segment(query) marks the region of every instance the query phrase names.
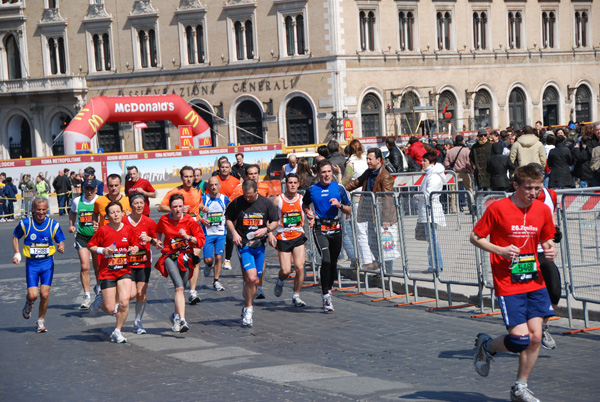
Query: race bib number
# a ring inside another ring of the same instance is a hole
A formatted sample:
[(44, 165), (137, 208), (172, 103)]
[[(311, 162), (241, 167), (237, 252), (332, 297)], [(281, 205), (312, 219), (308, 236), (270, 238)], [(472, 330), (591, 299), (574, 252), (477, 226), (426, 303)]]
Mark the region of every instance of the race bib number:
[(322, 233), (328, 234), (332, 234), (337, 233), (339, 232), (341, 228), (340, 223), (338, 219), (322, 219), (320, 222), (320, 228)]
[(515, 258), (511, 263), (510, 269), (513, 282), (520, 282), (533, 280), (537, 279), (538, 275), (537, 264), (534, 254), (523, 254)]
[(184, 239), (179, 237), (175, 237), (170, 240), (171, 248), (173, 250), (178, 250), (187, 248), (187, 243)]
[(109, 259), (108, 268), (111, 271), (123, 269), (127, 267), (128, 260), (127, 259), (127, 254), (126, 252), (118, 251), (114, 251), (113, 256)]
[(33, 244), (29, 249), (29, 253), (32, 259), (43, 259), (48, 257), (50, 252), (48, 244)]
[(263, 214), (256, 213), (252, 213), (246, 214), (245, 212), (243, 219), (243, 226), (248, 227), (252, 227), (257, 228), (261, 226), (264, 226), (264, 219)]
[(80, 214), (79, 221), (80, 227), (88, 227), (93, 226), (93, 222), (92, 218), (93, 216), (93, 212), (85, 212)]
[(302, 220), (301, 212), (287, 212), (283, 214), (282, 219), (283, 227), (286, 228), (295, 227), (300, 225)]
[(223, 213), (219, 212), (215, 212), (213, 213), (208, 213), (207, 219), (210, 224), (210, 226), (220, 226), (222, 223)]
[(129, 259), (130, 265), (133, 266), (145, 265), (145, 264), (147, 260), (147, 255), (146, 250), (142, 250), (144, 251), (139, 251), (139, 252), (130, 256)]

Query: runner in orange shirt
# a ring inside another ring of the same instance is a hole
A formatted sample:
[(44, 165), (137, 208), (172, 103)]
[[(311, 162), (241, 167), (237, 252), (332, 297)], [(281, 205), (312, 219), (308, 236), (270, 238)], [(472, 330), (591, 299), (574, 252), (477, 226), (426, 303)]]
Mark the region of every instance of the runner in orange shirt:
[[(169, 204), (170, 197), (174, 194), (181, 194), (184, 198), (184, 212), (191, 216), (195, 221), (199, 221), (199, 210), (201, 203), (201, 193), (193, 186), (194, 180), (194, 169), (189, 166), (184, 166), (180, 171), (180, 176), (183, 184), (169, 191), (165, 196), (158, 207), (159, 212), (168, 213), (172, 212)], [(190, 291), (188, 300), (191, 305), (195, 305), (201, 301), (196, 290), (199, 274), (198, 264), (196, 264), (196, 268), (193, 270), (192, 275), (189, 279), (189, 283)]]
[[(258, 193), (264, 197), (268, 197), (269, 190), (269, 186), (267, 182), (263, 182), (259, 181), (260, 167), (256, 164), (247, 164), (245, 170), (245, 179), (251, 179), (257, 182)], [(233, 191), (229, 197), (231, 201), (236, 198), (242, 195), (243, 193), (241, 184), (239, 184)]]

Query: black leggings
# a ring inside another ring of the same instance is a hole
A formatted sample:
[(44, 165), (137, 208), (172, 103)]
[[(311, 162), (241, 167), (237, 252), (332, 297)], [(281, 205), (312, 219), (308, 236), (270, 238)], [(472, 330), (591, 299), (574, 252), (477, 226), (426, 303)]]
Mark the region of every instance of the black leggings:
[(342, 232), (331, 235), (323, 235), (319, 228), (315, 228), (314, 231), (315, 242), (318, 251), (321, 256), (320, 280), (321, 282), (322, 294), (327, 294), (333, 287), (334, 282), (337, 278), (337, 266), (338, 258), (342, 248)]
[(231, 258), (234, 244), (233, 243), (233, 239), (232, 235), (230, 231), (227, 231), (226, 234), (225, 254), (225, 260), (230, 260)]
[(561, 280), (560, 273), (556, 264), (552, 261), (548, 261), (545, 257), (543, 252), (538, 253), (538, 260), (540, 264), (540, 269), (552, 304), (558, 305), (559, 301), (561, 297)]

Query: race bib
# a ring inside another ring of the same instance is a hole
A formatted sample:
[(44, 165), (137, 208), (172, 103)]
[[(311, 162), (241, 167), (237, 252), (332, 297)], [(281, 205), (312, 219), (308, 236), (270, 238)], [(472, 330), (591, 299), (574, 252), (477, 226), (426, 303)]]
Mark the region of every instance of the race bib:
[(29, 249), (29, 253), (32, 259), (43, 259), (48, 257), (50, 252), (48, 244), (33, 244)]
[(32, 190), (27, 190), (23, 191), (23, 196), (26, 198), (32, 198), (34, 195), (34, 191)]
[(110, 257), (108, 264), (108, 269), (112, 271), (117, 270), (123, 269), (127, 267), (128, 260), (127, 259), (127, 253), (122, 251), (115, 251), (112, 257)]
[(511, 263), (510, 267), (512, 279), (513, 282), (520, 282), (534, 280), (538, 278), (537, 262), (534, 254), (524, 254), (516, 257)]
[(295, 227), (300, 225), (302, 220), (301, 212), (284, 212), (282, 218), (283, 227), (286, 228)]
[(222, 212), (214, 212), (212, 213), (208, 213), (207, 219), (210, 224), (210, 226), (221, 226), (222, 222), (223, 214)]
[(338, 219), (321, 219), (319, 222), (320, 228), (322, 233), (328, 234), (332, 234), (337, 233), (339, 232), (341, 228), (340, 223)]
[(145, 265), (145, 264), (147, 260), (147, 254), (145, 248), (144, 250), (138, 251), (138, 253), (131, 255), (129, 258), (130, 265), (133, 266)]
[(93, 226), (93, 222), (92, 218), (93, 216), (93, 212), (89, 211), (80, 214), (79, 221), (80, 227), (89, 227)]
[(248, 227), (255, 227), (257, 228), (261, 226), (264, 226), (264, 219), (263, 214), (257, 213), (244, 213), (243, 222), (243, 226)]
[(187, 247), (187, 243), (184, 239), (179, 237), (175, 237), (170, 240), (171, 248), (173, 250), (185, 249)]

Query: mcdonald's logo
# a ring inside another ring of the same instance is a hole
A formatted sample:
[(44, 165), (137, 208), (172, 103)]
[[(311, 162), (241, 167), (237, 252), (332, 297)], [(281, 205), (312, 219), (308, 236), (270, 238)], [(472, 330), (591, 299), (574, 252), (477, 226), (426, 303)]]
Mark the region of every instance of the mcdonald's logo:
[(204, 138), (203, 141), (203, 145), (206, 146), (210, 146), (211, 144), (211, 138)]
[(83, 116), (86, 114), (84, 113), (89, 111), (89, 109), (88, 108), (84, 108), (73, 118), (76, 120), (77, 120), (81, 121)]
[(350, 120), (344, 120), (344, 128), (352, 128), (352, 121)]
[(95, 114), (88, 120), (88, 121), (94, 132), (95, 133), (97, 133), (98, 129), (104, 125), (104, 120), (99, 116)]
[(192, 134), (192, 133), (189, 127), (183, 127), (181, 132), (181, 136), (191, 136)]
[(192, 109), (185, 117), (185, 119), (189, 121), (193, 128), (196, 128), (199, 122), (199, 117)]
[(189, 138), (185, 138), (183, 142), (183, 143), (182, 147), (185, 148), (192, 148), (191, 141)]
[(77, 142), (76, 145), (76, 152), (79, 153), (89, 153), (90, 149), (90, 143), (86, 142)]

